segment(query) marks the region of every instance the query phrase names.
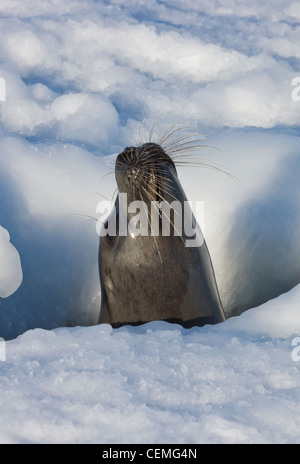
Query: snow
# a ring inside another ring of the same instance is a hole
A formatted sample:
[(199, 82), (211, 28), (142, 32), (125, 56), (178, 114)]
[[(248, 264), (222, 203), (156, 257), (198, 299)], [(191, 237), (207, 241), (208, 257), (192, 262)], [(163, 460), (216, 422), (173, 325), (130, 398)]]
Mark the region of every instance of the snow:
[(1, 413), (0, 442), (17, 443), (197, 443), (299, 443), (300, 409), (300, 363), (292, 360), (294, 334), (300, 334), (300, 316), (299, 311), (300, 285), (289, 293), (260, 307), (248, 311), (238, 318), (231, 318), (221, 325), (186, 330), (177, 325), (160, 322), (152, 322), (137, 328), (129, 327), (114, 330), (107, 324), (91, 327), (61, 328), (49, 331), (38, 329), (28, 331), (16, 339), (6, 343), (6, 362), (0, 363)]
[[(300, 219), (299, 102), (298, 98), (300, 19), (299, 3), (288, 0), (241, 2), (237, 0), (159, 1), (27, 0), (2, 0), (0, 4), (0, 338), (0, 371), (1, 410), (0, 441), (11, 443), (126, 443), (236, 443), (259, 442), (299, 443), (299, 370), (298, 353), (300, 284)], [(154, 124), (158, 135), (175, 122), (191, 127), (194, 133), (216, 149), (203, 148), (203, 158), (231, 172), (233, 178), (215, 170), (186, 167), (177, 169), (189, 201), (204, 201), (205, 234), (227, 316), (233, 316), (248, 308), (241, 316), (229, 318), (223, 325), (185, 330), (178, 326), (154, 322), (139, 328), (128, 327), (116, 330), (97, 324), (100, 300), (97, 223), (100, 199), (110, 201), (116, 188), (113, 172), (113, 158), (125, 147), (147, 140)]]
[(1, 264), (0, 275), (0, 297), (4, 298), (9, 296), (15, 292), (21, 284), (22, 280), (22, 270), (21, 266), (20, 257), (17, 251), (10, 242), (10, 237), (8, 232), (4, 228), (0, 226), (0, 260)]

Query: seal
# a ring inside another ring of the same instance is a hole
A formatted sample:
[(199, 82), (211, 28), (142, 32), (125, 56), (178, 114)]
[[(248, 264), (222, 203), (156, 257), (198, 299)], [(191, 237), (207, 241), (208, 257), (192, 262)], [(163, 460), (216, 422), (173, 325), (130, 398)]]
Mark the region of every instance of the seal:
[[(225, 317), (217, 286), (212, 263), (203, 235), (198, 246), (187, 246), (188, 237), (184, 230), (180, 235), (177, 231), (183, 223), (183, 217), (177, 220), (175, 208), (168, 220), (170, 234), (163, 234), (163, 220), (167, 215), (165, 210), (155, 209), (159, 232), (155, 234), (139, 233), (132, 227), (133, 213), (128, 213), (126, 225), (130, 233), (124, 233), (124, 227), (121, 223), (121, 195), (126, 194), (128, 203), (140, 201), (145, 207), (149, 227), (150, 227), (151, 205), (172, 204), (175, 200), (177, 205), (186, 206), (188, 201), (178, 178), (174, 161), (159, 144), (150, 142), (137, 147), (126, 148), (118, 155), (115, 165), (115, 174), (118, 190), (113, 212), (104, 224), (99, 249), (99, 269), (101, 288), (101, 305), (99, 323), (109, 323), (115, 328), (125, 325), (137, 325), (156, 320), (161, 320), (180, 324), (186, 328), (225, 321)], [(109, 220), (116, 224), (116, 235), (109, 234)], [(200, 230), (192, 216), (193, 231)], [(140, 214), (134, 224), (141, 220)]]

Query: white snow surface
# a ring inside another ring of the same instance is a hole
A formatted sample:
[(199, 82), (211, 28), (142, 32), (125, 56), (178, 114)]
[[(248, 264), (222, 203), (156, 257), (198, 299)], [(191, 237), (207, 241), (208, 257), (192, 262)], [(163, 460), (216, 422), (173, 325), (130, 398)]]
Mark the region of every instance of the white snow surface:
[[(129, 0), (47, 0), (0, 0), (0, 337), (6, 339), (6, 361), (0, 361), (1, 442), (15, 443), (167, 443), (237, 443), (260, 442), (299, 443), (299, 369), (297, 340), (300, 330), (300, 142), (300, 89), (291, 83), (300, 82), (300, 7), (294, 0), (241, 1), (237, 0)], [(97, 203), (103, 198), (111, 199), (116, 188), (112, 160), (126, 147), (147, 140), (155, 123), (157, 135), (176, 122), (191, 127), (197, 138), (218, 149), (203, 148), (203, 158), (230, 171), (234, 179), (217, 170), (188, 167), (178, 168), (179, 177), (188, 198), (205, 202), (205, 236), (211, 255), (222, 300), (228, 317), (251, 307), (239, 317), (232, 317), (221, 325), (185, 330), (178, 326), (160, 322), (113, 330), (108, 325), (97, 326), (100, 302), (98, 267)], [(4, 358), (4, 341), (0, 341), (0, 360)]]
[(300, 443), (300, 363), (293, 360), (293, 339), (300, 334), (300, 318), (299, 311), (300, 285), (289, 293), (216, 326), (188, 329), (163, 322), (152, 322), (136, 328), (129, 326), (114, 330), (107, 324), (85, 328), (62, 328), (49, 331), (38, 329), (28, 331), (16, 339), (6, 343), (6, 362), (0, 363), (1, 414), (0, 443), (148, 443), (162, 444), (237, 443)]

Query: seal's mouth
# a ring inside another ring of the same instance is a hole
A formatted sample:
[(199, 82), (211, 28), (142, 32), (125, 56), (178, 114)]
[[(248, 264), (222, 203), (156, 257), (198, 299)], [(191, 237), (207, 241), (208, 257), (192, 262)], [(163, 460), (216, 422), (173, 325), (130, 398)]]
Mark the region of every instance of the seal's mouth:
[(153, 143), (146, 143), (139, 147), (131, 147), (125, 148), (123, 152), (119, 154), (116, 160), (115, 170), (118, 187), (120, 192), (132, 193), (134, 199), (163, 200), (166, 194), (172, 190), (171, 172), (177, 176), (175, 165), (173, 161), (167, 154), (160, 145)]

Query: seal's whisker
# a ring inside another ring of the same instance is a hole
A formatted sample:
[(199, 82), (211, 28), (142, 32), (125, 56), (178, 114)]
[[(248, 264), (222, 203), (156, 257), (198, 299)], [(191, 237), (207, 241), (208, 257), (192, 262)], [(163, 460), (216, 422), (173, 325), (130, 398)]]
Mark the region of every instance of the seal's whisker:
[[(170, 190), (170, 186), (173, 190), (175, 190), (174, 186), (169, 178), (161, 176), (160, 175), (161, 179), (156, 178), (154, 182), (151, 184), (150, 185), (156, 186), (162, 188), (165, 192), (170, 194), (171, 195), (172, 190)], [(170, 185), (166, 185), (166, 181), (168, 184)]]
[(105, 178), (105, 177), (109, 175), (114, 174), (114, 171), (111, 171), (107, 172), (101, 179), (101, 183)]
[(141, 147), (137, 155), (140, 158), (146, 158), (151, 157), (154, 155), (160, 155), (160, 153), (158, 149), (156, 148), (151, 148), (149, 149), (146, 145), (145, 147)]
[[(155, 194), (156, 195), (161, 198), (162, 201), (166, 202), (166, 199), (156, 190), (151, 187), (150, 188)], [(178, 210), (177, 212), (174, 208), (174, 214), (175, 212), (178, 216), (179, 215)], [(174, 200), (178, 200), (179, 199), (173, 196)], [(175, 227), (170, 220), (171, 223), (174, 227), (175, 229)], [(172, 196), (171, 194), (170, 196)]]
[(71, 215), (76, 216), (80, 216), (88, 218), (87, 220), (91, 220), (91, 219), (97, 222), (98, 222), (98, 219), (92, 216), (80, 213), (71, 213)]
[[(157, 255), (158, 253), (161, 264), (163, 263), (160, 251), (159, 250), (159, 249), (157, 241), (156, 236), (151, 234), (151, 237), (153, 237), (154, 242), (156, 250), (157, 250)], [(150, 215), (148, 213), (148, 231), (150, 226), (150, 231), (151, 229), (151, 212)], [(145, 192), (147, 198), (151, 201), (151, 199), (148, 192), (142, 186), (142, 188)]]
[(202, 146), (202, 143), (206, 141), (203, 139), (198, 139), (193, 136), (180, 136), (182, 137), (178, 137), (175, 139), (171, 139), (168, 143), (164, 143), (163, 142), (162, 147), (167, 150), (171, 145), (175, 145), (176, 146), (180, 144), (181, 143), (189, 144), (196, 143)]
[(118, 188), (117, 186), (113, 193), (112, 197), (113, 199), (116, 194), (118, 190)]
[(204, 153), (196, 152), (193, 153), (192, 150), (189, 154), (189, 152), (185, 150), (181, 152), (181, 151), (176, 152), (170, 155), (171, 156), (173, 161), (177, 160), (178, 159), (197, 159), (202, 158), (206, 155)]
[(108, 159), (110, 160), (105, 160), (105, 163), (110, 166), (114, 167), (116, 162), (116, 159)]
[(100, 196), (104, 198), (105, 200), (110, 201), (111, 201), (108, 197), (98, 192), (94, 192), (95, 194)]
[(155, 122), (152, 127), (150, 131), (149, 137), (149, 141), (152, 142), (152, 138), (154, 133), (154, 131), (158, 123), (159, 122)]
[(172, 125), (162, 133), (157, 142), (160, 145), (162, 145), (164, 142), (169, 136), (169, 135), (173, 129), (173, 128), (177, 126), (176, 125)]
[(205, 139), (200, 139), (194, 135), (192, 134), (190, 135), (179, 135), (171, 137), (170, 137), (163, 142), (161, 144), (162, 148), (167, 151), (171, 146), (177, 146), (181, 143), (185, 143), (189, 144), (196, 143), (200, 146), (204, 143), (205, 143)]
[(152, 164), (148, 163), (150, 164), (146, 164), (145, 166), (149, 172), (150, 173), (153, 175), (162, 173), (165, 174), (165, 178), (167, 179), (168, 177), (165, 173), (165, 172), (162, 165), (158, 165)]
[(163, 145), (164, 142), (170, 138), (175, 134), (178, 132), (189, 129), (190, 131), (191, 127), (187, 126), (182, 126), (176, 127), (181, 123), (172, 125), (166, 130), (163, 133), (160, 137), (158, 141), (159, 146), (160, 145)]
[(167, 149), (166, 150), (166, 151), (169, 155), (173, 157), (173, 153), (174, 154), (178, 152), (188, 153), (189, 151), (193, 151), (197, 150), (199, 153), (199, 155), (203, 155), (198, 151), (201, 149), (206, 148), (218, 150), (217, 148), (209, 145), (192, 145), (188, 143), (180, 145), (173, 145), (175, 146)]
[(176, 161), (176, 166), (184, 167), (188, 167), (192, 166), (199, 167), (199, 166), (207, 169), (217, 170), (217, 171), (221, 172), (229, 177), (234, 180), (239, 180), (236, 176), (229, 171), (215, 164), (199, 162), (195, 161), (196, 162), (192, 162)]
[[(151, 179), (151, 173), (150, 176), (150, 182), (148, 183), (151, 183), (155, 185), (158, 185), (160, 182), (160, 185), (164, 187), (166, 182), (172, 185), (174, 185), (173, 184), (170, 178), (166, 175), (163, 174), (165, 174), (164, 171), (158, 170), (157, 171), (157, 176), (154, 176), (154, 180)], [(141, 174), (138, 179), (142, 179), (143, 178)], [(159, 175), (159, 179), (158, 177)], [(173, 187), (174, 189), (174, 186)]]
[(204, 158), (200, 159), (196, 159), (192, 157), (178, 157), (178, 158), (173, 160), (176, 166), (183, 164), (187, 165), (196, 166), (196, 165), (201, 166), (205, 164), (208, 165), (215, 166), (213, 165), (217, 166), (220, 164), (210, 162)]
[(146, 166), (147, 165), (148, 167), (151, 163), (153, 166), (157, 166), (158, 164), (162, 164), (167, 160), (164, 158), (155, 158), (155, 161), (154, 159), (145, 157), (141, 159), (141, 163)]
[(206, 140), (197, 138), (194, 134), (184, 134), (183, 131), (190, 130), (193, 128), (186, 126), (178, 126), (174, 124), (164, 131), (159, 139), (159, 143), (165, 151), (171, 158), (174, 162), (176, 166), (197, 166), (215, 169), (226, 174), (234, 178), (231, 173), (216, 164), (207, 162), (206, 160), (202, 161), (196, 160), (195, 157), (202, 156), (204, 155), (198, 151), (205, 148), (219, 150), (218, 148), (207, 144), (202, 144)]
[(169, 185), (173, 185), (172, 180), (167, 176), (162, 173), (158, 172), (158, 179), (156, 176), (155, 181), (156, 182), (152, 182), (159, 185), (168, 187), (169, 186), (165, 184), (168, 183)]
[(115, 165), (118, 166), (123, 166), (123, 162), (119, 161), (121, 160), (116, 160)]
[(141, 127), (140, 125), (138, 133), (138, 137), (139, 137), (137, 141), (139, 146), (145, 144), (147, 142), (148, 138), (147, 134), (146, 133), (145, 129), (142, 125)]
[(151, 185), (151, 187), (148, 185), (145, 187), (150, 188), (151, 188), (151, 190), (156, 192), (159, 188), (164, 194), (168, 194), (172, 199), (177, 200), (177, 199), (172, 193), (172, 192), (168, 186), (167, 186), (163, 183), (156, 182), (156, 183)]
[[(175, 231), (176, 231), (178, 235), (178, 237), (179, 235), (184, 242), (182, 235), (178, 230), (175, 225), (174, 223), (166, 213), (164, 210), (160, 209), (161, 214), (162, 214), (163, 214), (170, 223)], [(155, 194), (161, 197), (162, 201), (165, 201), (164, 197), (162, 197), (158, 192), (154, 192), (157, 193)], [(174, 209), (174, 213), (177, 213), (179, 217), (179, 213), (175, 210)], [(160, 214), (160, 216), (161, 218), (162, 216)]]

